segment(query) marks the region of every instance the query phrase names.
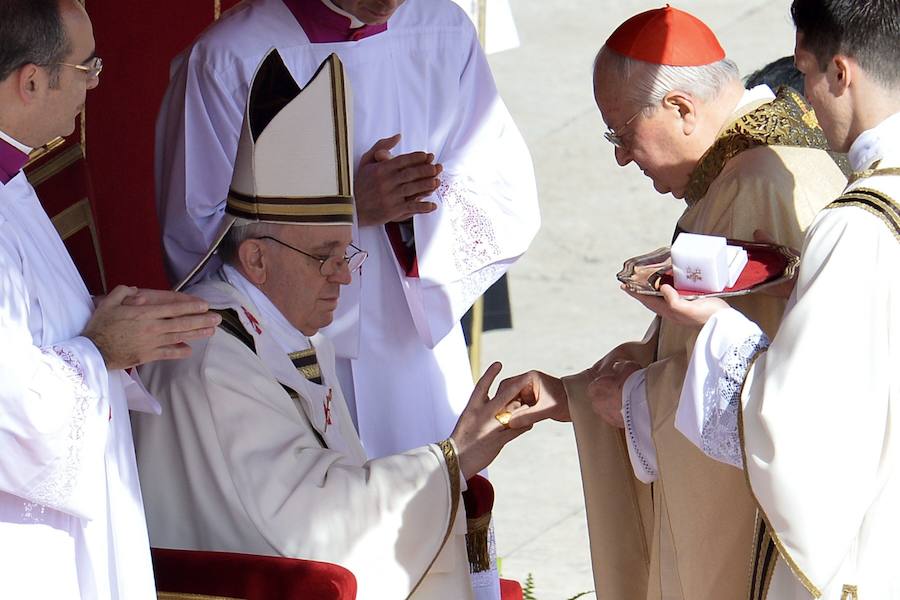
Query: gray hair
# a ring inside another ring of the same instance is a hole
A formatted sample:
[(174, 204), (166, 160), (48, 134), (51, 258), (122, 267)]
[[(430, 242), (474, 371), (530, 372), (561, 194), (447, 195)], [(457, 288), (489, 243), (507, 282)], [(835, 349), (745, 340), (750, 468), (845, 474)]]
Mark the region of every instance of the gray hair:
[(726, 59), (707, 65), (686, 67), (654, 64), (624, 56), (603, 45), (595, 60), (594, 67), (595, 76), (601, 70), (617, 82), (621, 83), (621, 92), (629, 103), (654, 109), (660, 105), (667, 94), (673, 91), (680, 91), (704, 102), (715, 99), (729, 85), (735, 82), (740, 83), (739, 70), (733, 61)]
[(223, 263), (233, 266), (239, 266), (239, 261), (238, 250), (241, 244), (246, 240), (268, 235), (275, 235), (282, 225), (264, 222), (242, 222), (239, 220), (230, 229), (222, 240), (217, 250), (217, 253)]
[(13, 72), (25, 65), (32, 64), (47, 67), (50, 77), (51, 87), (58, 85), (60, 63), (64, 60), (71, 50), (63, 23), (59, 4), (60, 0), (0, 0), (0, 77), (0, 81), (6, 80)]

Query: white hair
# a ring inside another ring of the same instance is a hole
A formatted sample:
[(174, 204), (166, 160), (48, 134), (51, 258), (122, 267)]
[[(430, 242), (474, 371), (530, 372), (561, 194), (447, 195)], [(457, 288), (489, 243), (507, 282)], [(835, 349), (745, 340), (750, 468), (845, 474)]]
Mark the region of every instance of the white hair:
[(216, 251), (223, 263), (233, 266), (237, 266), (239, 261), (238, 250), (242, 242), (246, 240), (268, 235), (275, 235), (282, 225), (273, 223), (248, 221), (242, 219), (238, 219), (225, 235)]
[(667, 94), (673, 91), (679, 91), (699, 100), (707, 102), (718, 97), (721, 92), (734, 82), (740, 83), (739, 70), (733, 61), (726, 59), (707, 65), (686, 67), (654, 64), (624, 56), (603, 45), (596, 58), (594, 65), (595, 76), (602, 70), (606, 76), (606, 81), (616, 81), (626, 101), (637, 106), (644, 106), (654, 109), (660, 105)]

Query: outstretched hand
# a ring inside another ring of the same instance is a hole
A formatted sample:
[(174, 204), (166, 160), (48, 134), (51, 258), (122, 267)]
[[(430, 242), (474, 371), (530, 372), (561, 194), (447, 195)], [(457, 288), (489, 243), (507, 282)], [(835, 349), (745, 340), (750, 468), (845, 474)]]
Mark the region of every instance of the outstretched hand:
[(660, 287), (661, 297), (639, 294), (630, 290), (627, 286), (622, 285), (621, 289), (663, 318), (682, 325), (697, 327), (702, 327), (717, 311), (728, 308), (728, 304), (719, 298), (699, 298), (692, 300), (685, 300), (671, 285), (664, 284)]
[(451, 436), (457, 446), (460, 469), (465, 479), (469, 479), (490, 464), (496, 457), (504, 445), (528, 430), (530, 426), (517, 428), (505, 427), (495, 418), (496, 414), (504, 409), (506, 403), (499, 394), (491, 399), (488, 394), (490, 388), (502, 368), (501, 362), (494, 362), (488, 368), (477, 383), (467, 406), (460, 416)]
[(212, 335), (221, 320), (218, 315), (208, 312), (209, 306), (204, 300), (182, 293), (158, 290), (147, 290), (119, 285), (99, 301), (82, 334), (93, 342), (103, 357), (108, 369), (125, 369), (156, 360), (176, 359), (188, 357), (191, 351), (186, 342)]
[(564, 386), (560, 379), (539, 371), (533, 370), (504, 380), (499, 384), (495, 399), (512, 414), (509, 423), (510, 428), (529, 427), (538, 422), (549, 418), (565, 422), (571, 421), (568, 408), (568, 400)]
[(433, 193), (441, 183), (438, 177), (443, 169), (442, 165), (434, 163), (434, 154), (419, 151), (393, 156), (390, 151), (400, 140), (400, 133), (378, 141), (362, 156), (354, 184), (355, 200), (360, 225), (382, 225), (386, 223), (404, 221), (417, 214), (429, 213), (437, 209), (437, 204), (421, 200)]

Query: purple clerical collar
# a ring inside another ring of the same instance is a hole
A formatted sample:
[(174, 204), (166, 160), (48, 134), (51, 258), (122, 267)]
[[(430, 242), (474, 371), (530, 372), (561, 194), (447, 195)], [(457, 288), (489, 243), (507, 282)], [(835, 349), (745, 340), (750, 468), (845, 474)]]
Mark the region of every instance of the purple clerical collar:
[(355, 28), (351, 28), (351, 19), (336, 12), (324, 4), (322, 0), (282, 0), (291, 12), (312, 43), (324, 43), (356, 41), (387, 31), (387, 23), (375, 25), (365, 25)]
[(5, 140), (0, 139), (0, 184), (5, 185), (15, 177), (28, 161), (28, 155), (16, 148)]

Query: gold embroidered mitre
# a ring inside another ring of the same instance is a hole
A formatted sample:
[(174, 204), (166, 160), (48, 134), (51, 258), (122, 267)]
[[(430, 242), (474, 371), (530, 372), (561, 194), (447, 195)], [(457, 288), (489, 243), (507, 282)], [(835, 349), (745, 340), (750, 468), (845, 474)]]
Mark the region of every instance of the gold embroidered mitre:
[(354, 218), (350, 151), (352, 146), (351, 94), (340, 59), (334, 53), (324, 60), (306, 86), (301, 88), (294, 80), (278, 52), (274, 49), (269, 51), (258, 67), (251, 82), (223, 219), (211, 246), (201, 261), (175, 289), (182, 289), (204, 268), (232, 226), (257, 222), (306, 225), (352, 225)]

